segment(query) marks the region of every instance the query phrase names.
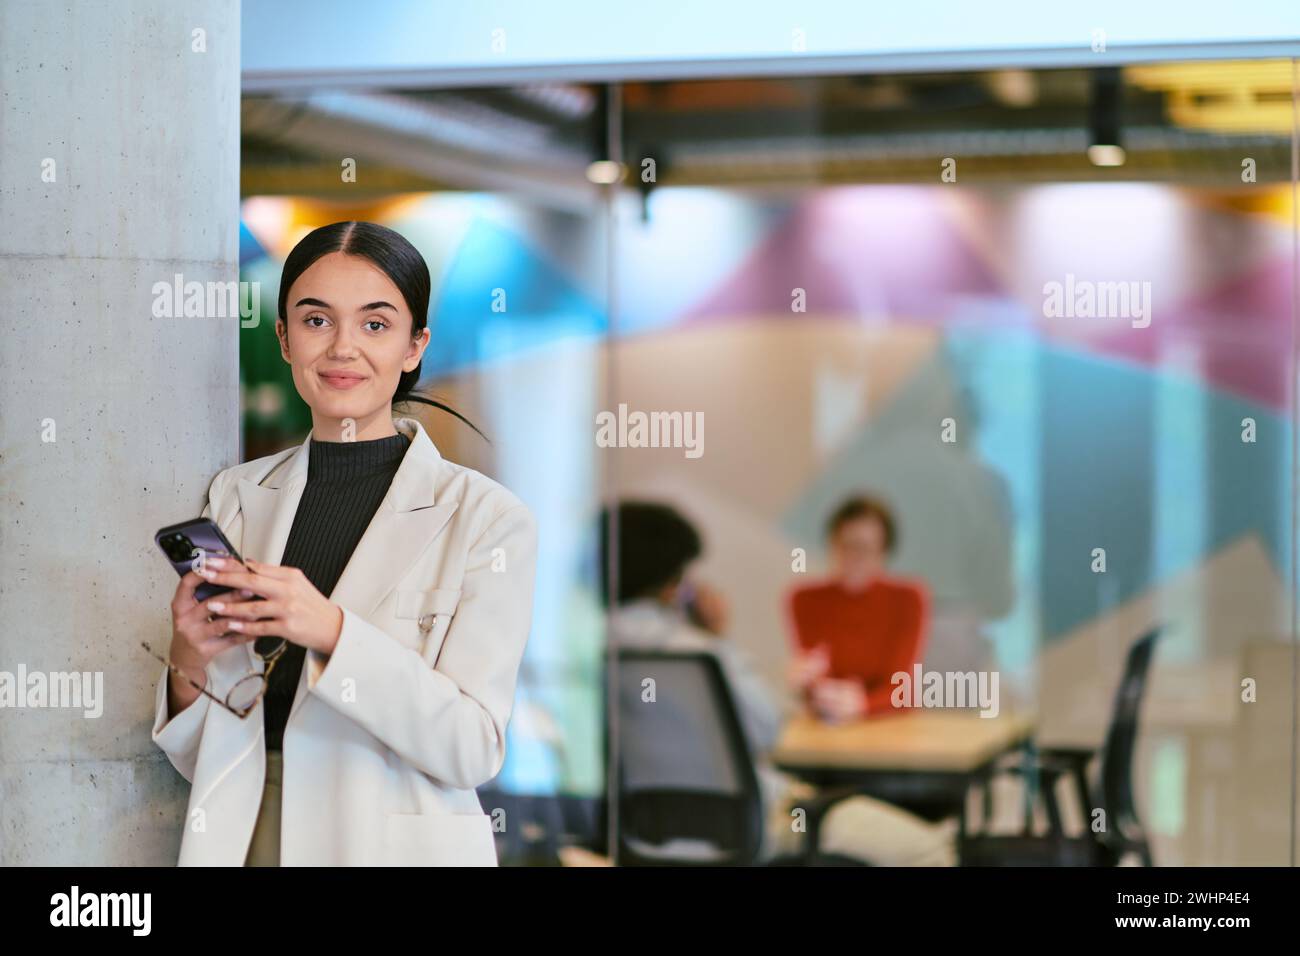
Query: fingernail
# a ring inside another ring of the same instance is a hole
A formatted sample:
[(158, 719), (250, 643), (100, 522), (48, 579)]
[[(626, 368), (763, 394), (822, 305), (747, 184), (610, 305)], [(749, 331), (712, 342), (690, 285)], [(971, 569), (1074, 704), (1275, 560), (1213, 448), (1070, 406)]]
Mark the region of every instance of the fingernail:
[(219, 568), (225, 566), (224, 559), (215, 556), (207, 558), (207, 564)]
[(225, 606), (223, 603), (215, 601), (209, 601), (208, 604), (209, 609), (218, 613), (224, 610)]
[(230, 621), (228, 627), (232, 630), (236, 631), (240, 631), (244, 628), (243, 622), (239, 621)]
[(198, 570), (197, 572), (200, 576), (211, 579), (211, 578), (215, 577), (216, 572), (207, 568), (203, 568)]
[(240, 589), (239, 593), (242, 597), (249, 598), (254, 597), (254, 592), (248, 589)]

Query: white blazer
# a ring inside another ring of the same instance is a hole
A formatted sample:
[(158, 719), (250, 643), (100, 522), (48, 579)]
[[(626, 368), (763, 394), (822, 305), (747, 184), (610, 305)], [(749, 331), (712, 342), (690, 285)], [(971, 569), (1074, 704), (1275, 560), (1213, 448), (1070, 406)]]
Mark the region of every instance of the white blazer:
[[(308, 650), (283, 740), (281, 865), (497, 865), (492, 826), (474, 791), (501, 770), (516, 680), (530, 626), (537, 552), (537, 527), (531, 511), (509, 490), (481, 473), (443, 459), (418, 421), (399, 417), (394, 425), (412, 440), (388, 490), (329, 598), (344, 609), (341, 633), (332, 656)], [(265, 775), (264, 711), (261, 703), (243, 720), (204, 696), (167, 720), (168, 672), (164, 667), (157, 688), (153, 740), (192, 786), (178, 864), (242, 866), (258, 815)], [(241, 555), (268, 563), (279, 563), (307, 477), (310, 435), (300, 446), (223, 470), (211, 483), (203, 514), (214, 519)], [(264, 665), (249, 642), (219, 653), (206, 668), (208, 689), (222, 699), (236, 681)]]

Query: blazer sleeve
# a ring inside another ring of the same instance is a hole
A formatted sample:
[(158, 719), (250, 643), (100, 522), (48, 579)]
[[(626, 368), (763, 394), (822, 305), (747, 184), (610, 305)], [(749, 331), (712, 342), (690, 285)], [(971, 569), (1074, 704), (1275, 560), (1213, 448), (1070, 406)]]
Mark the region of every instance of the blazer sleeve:
[[(192, 782), (204, 725), (211, 700), (204, 694), (199, 694), (195, 700), (168, 720), (168, 690), (170, 670), (163, 665), (155, 694), (155, 718), (151, 732), (152, 740), (166, 755), (171, 763), (188, 781)], [(212, 503), (220, 493), (218, 486), (222, 474), (218, 474), (210, 486), (208, 500), (201, 513), (201, 517), (211, 517), (213, 513)], [(207, 672), (207, 686), (211, 687), (211, 673)]]
[[(516, 503), (494, 519), (470, 548), (459, 603), (448, 628), (435, 667), (345, 606), (339, 639), (331, 656), (310, 649), (307, 653), (309, 691), (360, 725), (415, 768), (452, 787), (471, 790), (494, 778), (504, 764), (506, 729), (513, 703), (516, 681), (530, 629), (537, 556), (537, 526), (527, 506)], [(496, 549), (505, 557), (501, 568), (493, 568)]]

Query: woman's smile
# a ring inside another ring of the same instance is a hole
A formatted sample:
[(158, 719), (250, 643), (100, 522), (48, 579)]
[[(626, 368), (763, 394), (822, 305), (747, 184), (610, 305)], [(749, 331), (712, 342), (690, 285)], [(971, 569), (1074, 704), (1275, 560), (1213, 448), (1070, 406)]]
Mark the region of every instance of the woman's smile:
[(340, 390), (348, 390), (358, 386), (366, 381), (366, 377), (360, 373), (354, 371), (336, 370), (326, 370), (318, 372), (319, 378), (329, 387)]

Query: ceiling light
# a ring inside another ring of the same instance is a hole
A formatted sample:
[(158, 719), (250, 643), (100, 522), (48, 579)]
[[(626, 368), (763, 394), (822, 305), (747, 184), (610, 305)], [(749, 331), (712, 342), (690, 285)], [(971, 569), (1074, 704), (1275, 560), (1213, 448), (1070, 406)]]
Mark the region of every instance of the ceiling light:
[(619, 182), (624, 177), (625, 168), (622, 164), (608, 160), (600, 160), (589, 163), (586, 172), (586, 177), (590, 182), (600, 185), (609, 185)]

